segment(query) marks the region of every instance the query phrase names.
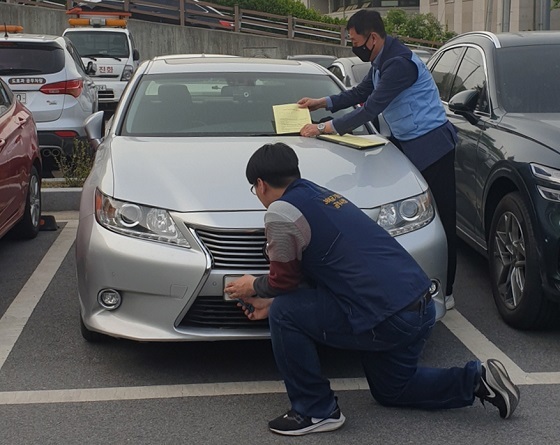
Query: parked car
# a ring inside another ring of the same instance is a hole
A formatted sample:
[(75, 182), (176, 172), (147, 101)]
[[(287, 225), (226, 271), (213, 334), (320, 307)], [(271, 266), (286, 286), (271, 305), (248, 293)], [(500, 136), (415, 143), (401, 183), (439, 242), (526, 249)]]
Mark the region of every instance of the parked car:
[(449, 118), (458, 130), (459, 136), (455, 165), (457, 184), (457, 229), (460, 237), (487, 256), (494, 299), (499, 312), (505, 322), (516, 328), (526, 329), (543, 327), (559, 321), (560, 281), (560, 227), (557, 216), (560, 212), (560, 80), (560, 32), (529, 32), (497, 34), (472, 31), (448, 41), (429, 61), (429, 66), (437, 85)]
[(8, 231), (12, 230), (21, 238), (33, 238), (37, 236), (40, 226), (41, 202), (41, 163), (36, 126), (31, 112), (23, 106), (4, 81), (0, 79), (0, 237), (4, 236)]
[(337, 59), (335, 56), (326, 55), (306, 54), (299, 55), (288, 55), (286, 59), (293, 60), (301, 60), (310, 61), (318, 64), (326, 68)]
[[(267, 321), (250, 322), (232, 300), (224, 298), (224, 282), (234, 276), (267, 273), (268, 267), (265, 253), (264, 208), (251, 191), (244, 174), (247, 161), (258, 147), (274, 141), (285, 142), (297, 151), (303, 176), (346, 196), (393, 235), (416, 258), (431, 279), (438, 319), (446, 313), (441, 290), (446, 278), (446, 238), (426, 183), (419, 173), (396, 147), (376, 134), (370, 124), (357, 128), (353, 133), (367, 139), (378, 138), (383, 145), (361, 150), (325, 140), (276, 133), (273, 105), (294, 103), (305, 95), (320, 97), (341, 92), (343, 86), (321, 66), (301, 61), (230, 57), (173, 56), (157, 57), (140, 65), (124, 94), (104, 138), (102, 133), (103, 117), (99, 112), (87, 119), (86, 128), (97, 153), (95, 165), (83, 188), (76, 244), (76, 258), (82, 334), (86, 340), (100, 339), (100, 334), (144, 341), (188, 341), (263, 338), (269, 337)], [(313, 122), (329, 120), (333, 114), (323, 109), (311, 112)]]
[(73, 44), (66, 37), (6, 32), (0, 42), (0, 77), (8, 84), (21, 102), (32, 112), (37, 128), (43, 164), (43, 177), (52, 177), (52, 170), (59, 169), (55, 159), (63, 154), (68, 156), (72, 154), (74, 146), (74, 139), (85, 137), (83, 120), (98, 109), (97, 91), (89, 75), (94, 72), (94, 65), (85, 68)]
[(371, 62), (364, 62), (357, 57), (353, 56), (354, 57), (344, 57), (335, 59), (328, 67), (329, 72), (330, 71), (348, 88), (354, 87), (362, 81), (368, 73), (371, 67)]
[(412, 51), (425, 63), (427, 63), (429, 59), (435, 52), (435, 50), (429, 49), (415, 48), (411, 48)]

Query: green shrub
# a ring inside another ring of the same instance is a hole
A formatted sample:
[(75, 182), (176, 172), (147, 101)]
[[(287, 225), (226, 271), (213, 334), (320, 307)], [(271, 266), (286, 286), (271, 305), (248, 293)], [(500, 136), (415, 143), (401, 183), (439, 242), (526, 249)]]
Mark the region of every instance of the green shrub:
[(75, 139), (74, 142), (74, 149), (71, 156), (64, 156), (64, 155), (57, 159), (59, 169), (66, 183), (66, 187), (82, 187), (93, 166), (94, 155), (89, 145), (86, 141)]

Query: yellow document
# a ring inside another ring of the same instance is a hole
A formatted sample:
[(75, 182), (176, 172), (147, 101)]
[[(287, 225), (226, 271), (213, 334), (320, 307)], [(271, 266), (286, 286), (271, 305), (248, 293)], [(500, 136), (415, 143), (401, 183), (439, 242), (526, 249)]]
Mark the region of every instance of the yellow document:
[(273, 111), (277, 134), (295, 133), (299, 133), (303, 126), (311, 123), (310, 113), (308, 108), (301, 108), (296, 104), (286, 104), (282, 105), (273, 105)]
[(349, 135), (345, 135), (341, 136), (339, 135), (324, 134), (317, 136), (318, 139), (322, 139), (348, 146), (353, 148), (362, 149), (384, 145), (387, 143), (387, 140), (381, 137), (374, 135), (368, 135), (368, 138), (364, 137)]

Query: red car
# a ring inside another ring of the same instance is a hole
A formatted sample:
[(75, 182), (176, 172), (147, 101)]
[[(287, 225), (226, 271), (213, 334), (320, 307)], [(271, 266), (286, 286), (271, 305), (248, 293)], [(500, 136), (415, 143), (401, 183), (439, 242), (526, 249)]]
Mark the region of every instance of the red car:
[(22, 105), (16, 96), (10, 89), (5, 82), (0, 79), (0, 238), (13, 229), (20, 238), (33, 238), (37, 236), (40, 227), (41, 209), (41, 160), (35, 122), (30, 111)]

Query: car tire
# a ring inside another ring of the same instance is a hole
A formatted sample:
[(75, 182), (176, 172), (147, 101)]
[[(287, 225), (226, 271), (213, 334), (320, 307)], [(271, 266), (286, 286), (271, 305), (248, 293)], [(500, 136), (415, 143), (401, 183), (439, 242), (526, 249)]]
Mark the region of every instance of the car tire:
[(79, 318), (80, 320), (80, 328), (82, 337), (88, 342), (94, 343), (98, 343), (108, 341), (109, 337), (103, 334), (93, 331), (89, 330), (84, 323), (81, 314)]
[(534, 329), (548, 327), (557, 316), (558, 312), (558, 306), (544, 295), (539, 270), (537, 247), (533, 226), (527, 206), (518, 192), (513, 192), (504, 196), (497, 206), (492, 218), (491, 228), (489, 233), (488, 252), (490, 275), (494, 300), (500, 315), (507, 324), (518, 329)]
[(14, 227), (14, 231), (19, 238), (32, 239), (36, 237), (40, 229), (41, 215), (41, 178), (35, 166), (32, 166), (29, 182), (24, 213), (22, 220)]

